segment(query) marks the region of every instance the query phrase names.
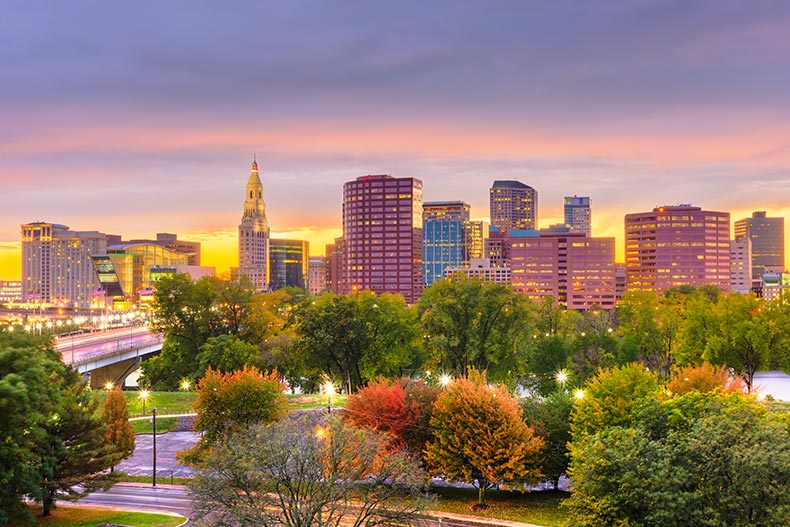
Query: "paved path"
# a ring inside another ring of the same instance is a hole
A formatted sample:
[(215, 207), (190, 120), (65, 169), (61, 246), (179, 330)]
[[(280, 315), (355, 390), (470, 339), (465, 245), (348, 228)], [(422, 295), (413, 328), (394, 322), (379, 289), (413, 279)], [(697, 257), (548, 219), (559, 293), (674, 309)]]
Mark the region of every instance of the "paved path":
[[(181, 465), (175, 458), (176, 452), (188, 449), (197, 442), (197, 435), (192, 432), (168, 432), (164, 434), (157, 434), (157, 479), (161, 478), (163, 483), (169, 482), (169, 478), (190, 477), (193, 473), (193, 469)], [(135, 439), (135, 451), (132, 457), (121, 462), (117, 469), (123, 471), (132, 476), (151, 476), (153, 472), (153, 434), (136, 434)]]

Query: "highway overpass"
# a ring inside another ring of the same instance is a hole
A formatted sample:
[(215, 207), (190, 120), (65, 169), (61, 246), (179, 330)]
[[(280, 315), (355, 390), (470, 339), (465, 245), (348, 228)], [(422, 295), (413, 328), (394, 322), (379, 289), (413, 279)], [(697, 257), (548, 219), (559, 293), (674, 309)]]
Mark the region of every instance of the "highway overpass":
[(77, 334), (55, 338), (55, 349), (60, 352), (64, 363), (72, 365), (82, 374), (90, 377), (91, 387), (98, 388), (105, 386), (108, 381), (120, 386), (129, 374), (137, 369), (142, 359), (158, 354), (161, 350), (164, 339), (161, 334), (152, 333), (147, 326), (130, 326), (98, 332)]

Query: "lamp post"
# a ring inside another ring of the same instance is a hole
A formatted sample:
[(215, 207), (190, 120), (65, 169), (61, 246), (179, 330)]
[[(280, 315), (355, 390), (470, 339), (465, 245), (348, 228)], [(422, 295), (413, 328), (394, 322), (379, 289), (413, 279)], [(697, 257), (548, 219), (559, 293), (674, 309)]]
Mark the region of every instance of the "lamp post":
[(157, 410), (155, 407), (152, 412), (153, 442), (153, 457), (152, 486), (155, 487), (156, 485), (156, 467), (157, 463), (156, 452), (156, 420)]
[(143, 405), (143, 415), (147, 414), (146, 413), (146, 400), (149, 394), (149, 393), (146, 389), (140, 391), (140, 398), (142, 399)]
[(327, 381), (324, 386), (327, 394), (327, 402), (328, 414), (331, 414), (331, 396), (335, 393), (335, 389), (333, 384), (331, 381)]

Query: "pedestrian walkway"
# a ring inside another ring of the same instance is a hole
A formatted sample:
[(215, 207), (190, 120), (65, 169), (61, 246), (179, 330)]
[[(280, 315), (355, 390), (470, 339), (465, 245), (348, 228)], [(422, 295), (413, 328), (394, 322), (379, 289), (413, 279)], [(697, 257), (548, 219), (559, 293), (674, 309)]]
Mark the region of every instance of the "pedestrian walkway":
[[(162, 434), (157, 434), (157, 463), (156, 476), (164, 481), (175, 478), (191, 477), (194, 472), (192, 468), (181, 465), (176, 459), (176, 453), (192, 447), (198, 441), (198, 435), (193, 432), (169, 432)], [(133, 455), (119, 464), (116, 468), (132, 476), (146, 476), (151, 477), (153, 473), (153, 434), (136, 434), (135, 439), (135, 450)]]

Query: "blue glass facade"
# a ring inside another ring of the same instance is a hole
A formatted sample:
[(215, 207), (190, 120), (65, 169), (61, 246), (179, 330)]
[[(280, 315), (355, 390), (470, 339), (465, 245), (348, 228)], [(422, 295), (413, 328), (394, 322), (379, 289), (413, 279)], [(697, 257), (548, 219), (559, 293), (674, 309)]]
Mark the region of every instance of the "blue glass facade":
[(443, 277), (445, 269), (449, 267), (459, 267), (468, 265), (469, 259), (469, 238), (468, 234), (469, 212), (469, 205), (462, 202), (437, 202), (424, 204), (423, 213), (423, 284), (429, 286)]

